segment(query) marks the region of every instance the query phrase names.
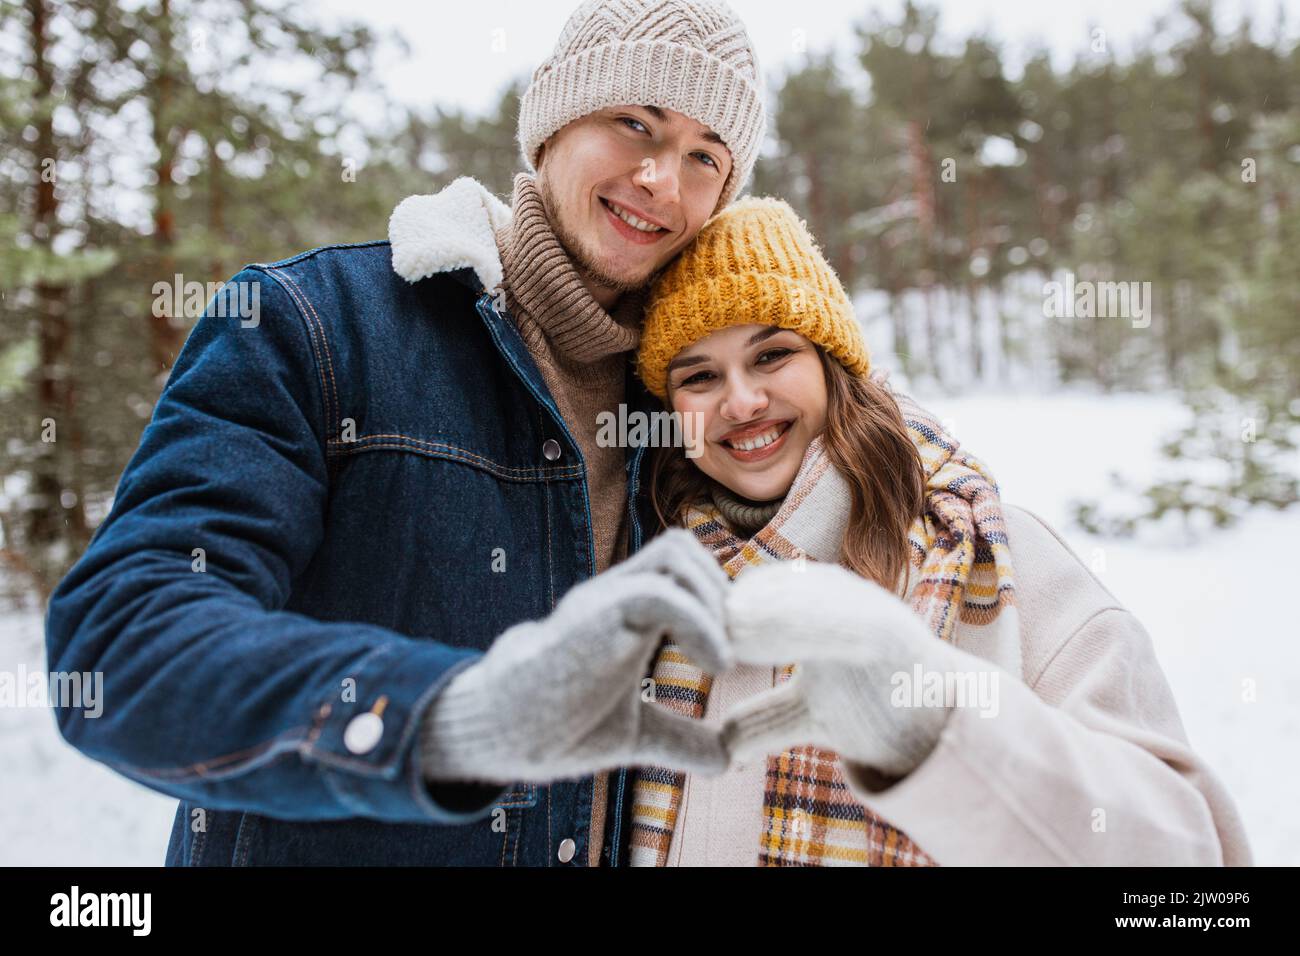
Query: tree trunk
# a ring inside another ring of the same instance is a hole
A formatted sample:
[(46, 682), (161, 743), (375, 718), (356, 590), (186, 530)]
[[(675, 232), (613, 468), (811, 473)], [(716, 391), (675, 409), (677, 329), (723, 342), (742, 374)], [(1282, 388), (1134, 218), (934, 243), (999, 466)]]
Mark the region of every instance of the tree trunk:
[[(169, 0), (161, 0), (159, 27), (159, 71), (152, 100), (152, 122), (155, 147), (158, 153), (155, 199), (155, 243), (158, 250), (158, 270), (163, 281), (172, 281), (175, 273), (175, 226), (173, 204), (175, 146), (172, 142), (171, 105), (175, 82), (174, 54)], [(150, 311), (151, 351), (157, 371), (163, 377), (170, 368), (184, 340), (178, 317), (172, 315), (171, 297), (165, 296), (160, 308)]]
[[(43, 602), (87, 538), (84, 502), (75, 459), (81, 444), (74, 416), (75, 382), (70, 354), (72, 331), (69, 320), (69, 288), (63, 283), (42, 279), (35, 282), (39, 364), (36, 376), (36, 420), (32, 423), (38, 442), (32, 464), (30, 501), (24, 522), (29, 566)], [(53, 256), (53, 240), (58, 227), (57, 152), (52, 118), (54, 86), (53, 68), (48, 55), (50, 14), (45, 0), (28, 0), (32, 65), (36, 77), (38, 109), (35, 116), (37, 170), (31, 234), (36, 247), (46, 256)]]

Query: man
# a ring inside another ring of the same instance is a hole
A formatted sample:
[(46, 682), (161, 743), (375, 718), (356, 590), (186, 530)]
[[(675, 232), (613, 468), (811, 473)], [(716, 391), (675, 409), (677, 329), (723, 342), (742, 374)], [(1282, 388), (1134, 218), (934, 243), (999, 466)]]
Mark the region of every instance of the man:
[(511, 210), (469, 178), (399, 205), (390, 222), (390, 241), (326, 247), (243, 270), (230, 281), (259, 307), (253, 322), (211, 305), (189, 336), (119, 487), (112, 512), (51, 600), (46, 627), (50, 669), (103, 672), (104, 716), (58, 710), (59, 728), (69, 743), (138, 782), (180, 798), (167, 857), (168, 865), (336, 864), (617, 865), (627, 826), (628, 766), (653, 763), (710, 774), (728, 761), (718, 733), (642, 698), (641, 682), (662, 639), (670, 633), (701, 664), (720, 671), (730, 663), (721, 621), (725, 575), (685, 531), (664, 536), (639, 552), (647, 516), (639, 477), (643, 449), (600, 447), (597, 416), (623, 403), (655, 407), (630, 373), (644, 287), (747, 182), (766, 126), (759, 69), (744, 28), (727, 5), (706, 0), (586, 2), (573, 15), (522, 100), (518, 136), (531, 172), (517, 177)]

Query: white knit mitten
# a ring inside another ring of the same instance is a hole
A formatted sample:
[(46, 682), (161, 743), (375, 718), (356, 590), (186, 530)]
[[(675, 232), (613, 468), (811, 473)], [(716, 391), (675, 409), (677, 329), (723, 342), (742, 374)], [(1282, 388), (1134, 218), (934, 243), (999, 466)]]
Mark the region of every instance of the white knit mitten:
[(795, 672), (786, 683), (740, 703), (723, 715), (723, 737), (733, 762), (783, 751), (793, 746), (810, 745), (833, 750), (843, 758), (873, 768), (891, 777), (905, 776), (933, 750), (952, 710), (950, 699), (937, 706), (902, 706), (892, 699), (897, 674), (913, 675), (917, 663), (926, 671), (987, 669), (988, 665), (934, 636), (917, 613), (878, 585), (838, 565), (803, 562), (782, 562), (749, 569), (737, 579), (725, 603), (732, 644), (738, 662), (774, 666), (796, 663)]

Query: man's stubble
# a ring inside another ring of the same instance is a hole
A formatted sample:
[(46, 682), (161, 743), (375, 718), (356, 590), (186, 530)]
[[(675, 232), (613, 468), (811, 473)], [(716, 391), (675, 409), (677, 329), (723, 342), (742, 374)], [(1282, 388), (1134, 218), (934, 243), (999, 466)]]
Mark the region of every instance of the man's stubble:
[(631, 279), (608, 272), (599, 263), (596, 256), (586, 244), (583, 238), (570, 230), (559, 214), (559, 206), (550, 187), (547, 177), (543, 175), (537, 177), (540, 195), (547, 218), (557, 239), (572, 261), (576, 270), (588, 280), (600, 286), (614, 290), (620, 293), (635, 292), (649, 287), (667, 265), (654, 269), (644, 277)]

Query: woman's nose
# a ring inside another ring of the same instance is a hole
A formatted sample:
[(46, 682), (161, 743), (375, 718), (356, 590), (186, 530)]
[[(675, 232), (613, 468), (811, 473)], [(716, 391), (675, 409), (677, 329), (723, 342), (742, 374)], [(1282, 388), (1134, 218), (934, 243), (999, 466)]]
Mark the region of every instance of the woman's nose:
[(728, 384), (720, 412), (728, 420), (739, 422), (747, 422), (753, 420), (767, 407), (768, 401), (764, 390), (745, 376), (734, 379)]

